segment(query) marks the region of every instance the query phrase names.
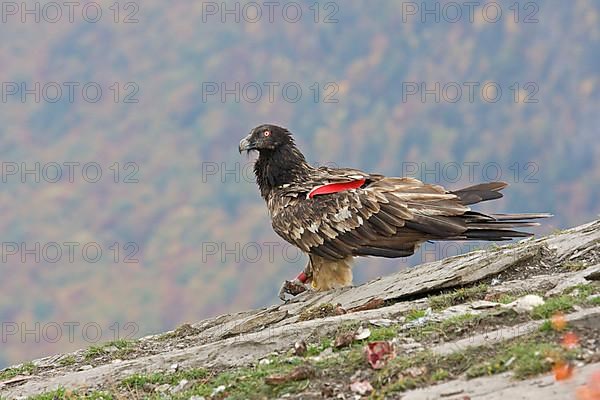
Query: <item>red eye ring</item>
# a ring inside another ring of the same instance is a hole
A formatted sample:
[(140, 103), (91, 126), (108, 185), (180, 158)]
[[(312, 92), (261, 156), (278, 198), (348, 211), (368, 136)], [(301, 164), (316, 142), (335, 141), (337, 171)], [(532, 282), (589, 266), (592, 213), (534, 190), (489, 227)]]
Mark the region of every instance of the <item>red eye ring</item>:
[(271, 132), (268, 130), (267, 130), (263, 132), (263, 135), (266, 137), (270, 136)]

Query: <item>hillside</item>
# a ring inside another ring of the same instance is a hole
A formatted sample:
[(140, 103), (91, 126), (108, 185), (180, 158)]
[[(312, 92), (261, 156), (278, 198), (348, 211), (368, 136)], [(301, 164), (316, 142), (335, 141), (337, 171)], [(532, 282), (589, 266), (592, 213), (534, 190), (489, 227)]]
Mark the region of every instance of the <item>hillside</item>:
[[(132, 341), (120, 340), (66, 354), (47, 357), (0, 371), (0, 391), (2, 398), (65, 399), (207, 399), (356, 397), (419, 399), (563, 399), (598, 400), (600, 376), (600, 283), (600, 219), (590, 223), (541, 238), (483, 250), (428, 263), (354, 287), (321, 293), (306, 293), (285, 304), (223, 315), (180, 327), (173, 331)], [(371, 349), (367, 360), (365, 350)]]
[[(0, 321), (28, 329), (72, 322), (99, 324), (107, 341), (112, 338), (111, 327), (130, 325), (136, 337), (169, 330), (187, 321), (269, 305), (282, 282), (304, 267), (307, 260), (273, 233), (265, 207), (253, 180), (251, 160), (238, 154), (238, 141), (259, 123), (272, 122), (292, 129), (310, 164), (347, 166), (392, 176), (411, 176), (453, 189), (495, 179), (508, 181), (505, 198), (483, 206), (483, 212), (548, 212), (556, 215), (534, 233), (544, 234), (588, 221), (600, 213), (600, 75), (600, 2), (593, 0), (551, 1), (480, 0), (470, 21), (465, 7), (460, 22), (406, 14), (406, 5), (425, 2), (382, 0), (375, 5), (361, 1), (281, 1), (272, 23), (265, 8), (258, 22), (206, 12), (211, 1), (192, 2), (95, 0), (105, 12), (96, 24), (81, 19), (82, 5), (76, 8), (73, 23), (65, 6), (57, 23), (5, 12), (0, 27), (1, 102), (0, 121), (2, 264), (0, 286)], [(12, 335), (0, 349), (0, 367), (51, 354), (71, 351), (87, 345), (79, 329), (73, 341), (22, 340)], [(359, 261), (355, 275), (358, 284), (427, 261), (470, 250), (462, 245), (458, 249), (438, 247), (402, 261), (377, 258)], [(282, 18), (283, 4), (300, 4), (302, 20), (292, 23)], [(492, 23), (483, 19), (482, 10), (487, 3), (502, 6), (502, 19)], [(99, 244), (103, 258), (90, 262), (81, 256), (83, 246)], [(494, 103), (481, 92), (488, 82), (502, 88), (502, 97)], [(215, 2), (230, 9), (263, 2), (229, 0)], [(31, 2), (52, 16), (54, 1)], [(288, 83), (303, 90), (297, 102), (292, 88), (284, 98), (283, 87)], [(78, 243), (77, 253), (71, 263), (65, 243)], [(441, 9), (461, 1), (431, 1)], [(278, 85), (272, 100), (268, 96), (268, 81)], [(468, 82), (477, 82), (474, 98), (469, 98)], [(63, 256), (55, 260), (55, 247), (44, 246), (57, 242)], [(92, 98), (96, 84), (103, 90), (101, 99)], [(67, 89), (69, 82), (77, 84), (72, 100)], [(277, 244), (272, 258), (269, 253), (271, 243)], [(25, 252), (40, 246), (34, 257)], [(256, 86), (263, 95), (255, 101)]]

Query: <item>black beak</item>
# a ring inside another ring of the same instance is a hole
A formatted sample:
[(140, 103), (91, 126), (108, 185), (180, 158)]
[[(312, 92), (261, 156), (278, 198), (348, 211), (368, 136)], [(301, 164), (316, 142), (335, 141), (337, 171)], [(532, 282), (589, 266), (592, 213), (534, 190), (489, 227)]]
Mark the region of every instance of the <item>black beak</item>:
[(242, 151), (249, 151), (255, 148), (251, 142), (251, 134), (250, 134), (248, 135), (240, 141), (239, 145), (239, 149), (240, 155)]

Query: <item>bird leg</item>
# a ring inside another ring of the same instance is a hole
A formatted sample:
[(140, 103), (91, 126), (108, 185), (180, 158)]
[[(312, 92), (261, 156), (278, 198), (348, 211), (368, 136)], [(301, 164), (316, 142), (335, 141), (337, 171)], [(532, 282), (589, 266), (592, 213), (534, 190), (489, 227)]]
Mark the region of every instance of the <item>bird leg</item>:
[(296, 296), (299, 294), (311, 289), (310, 284), (306, 283), (312, 279), (309, 272), (307, 274), (308, 266), (307, 264), (307, 268), (298, 275), (295, 279), (291, 280), (286, 280), (283, 284), (279, 292), (279, 298), (284, 301), (287, 301), (287, 294), (292, 296)]

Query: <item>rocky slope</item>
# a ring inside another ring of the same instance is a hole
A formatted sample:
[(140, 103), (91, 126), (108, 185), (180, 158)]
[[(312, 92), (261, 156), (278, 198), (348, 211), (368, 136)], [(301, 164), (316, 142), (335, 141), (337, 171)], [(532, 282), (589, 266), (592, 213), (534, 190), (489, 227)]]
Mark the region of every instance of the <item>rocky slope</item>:
[(72, 353), (48, 357), (0, 371), (0, 394), (1, 398), (74, 399), (166, 399), (324, 398), (481, 399), (564, 399), (597, 400), (600, 396), (600, 235), (600, 220), (541, 238), (435, 261), (354, 287), (322, 293), (306, 293), (285, 304), (225, 315), (182, 326), (174, 331), (130, 341), (119, 340)]

